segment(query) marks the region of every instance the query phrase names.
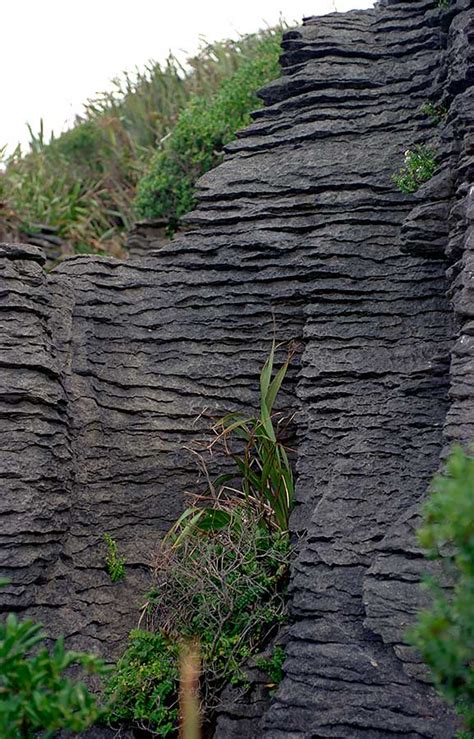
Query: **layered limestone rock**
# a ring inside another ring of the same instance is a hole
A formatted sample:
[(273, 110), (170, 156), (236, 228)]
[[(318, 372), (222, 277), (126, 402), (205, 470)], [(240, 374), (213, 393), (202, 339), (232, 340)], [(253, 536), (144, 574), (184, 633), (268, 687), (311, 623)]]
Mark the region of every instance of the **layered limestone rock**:
[[(445, 12), (432, 0), (385, 2), (371, 10), (313, 18), (283, 38), (282, 77), (261, 92), (266, 106), (228, 148), (225, 162), (200, 180), (198, 209), (190, 216), (191, 229), (166, 246), (147, 224), (148, 235), (135, 238), (142, 254), (148, 242), (161, 248), (127, 262), (104, 258), (72, 257), (47, 274), (40, 250), (19, 245), (0, 249), (2, 354), (1, 407), (3, 515), (2, 561), (12, 584), (1, 594), (3, 605), (42, 620), (52, 634), (65, 633), (70, 643), (115, 657), (136, 620), (158, 540), (183, 507), (182, 493), (195, 485), (195, 465), (185, 447), (210, 426), (206, 416), (256, 405), (258, 373), (268, 352), (275, 322), (278, 340), (301, 340), (303, 349), (280, 403), (297, 410), (297, 505), (291, 524), (301, 538), (293, 567), (285, 679), (268, 707), (261, 695), (225, 706), (218, 719), (216, 736), (316, 738), (453, 737), (454, 718), (428, 685), (418, 659), (404, 644), (404, 633), (420, 602), (419, 582), (424, 563), (414, 537), (420, 505), (430, 480), (453, 441), (468, 443), (474, 434), (473, 155), (473, 57), (474, 11), (469, 0), (458, 0)], [(434, 148), (439, 166), (434, 178), (412, 196), (397, 192), (390, 176), (401, 167), (405, 150), (421, 142)], [(104, 568), (103, 532), (111, 533), (128, 562), (126, 580), (112, 585)], [(445, 120), (436, 127), (419, 108), (429, 100), (449, 109)]]

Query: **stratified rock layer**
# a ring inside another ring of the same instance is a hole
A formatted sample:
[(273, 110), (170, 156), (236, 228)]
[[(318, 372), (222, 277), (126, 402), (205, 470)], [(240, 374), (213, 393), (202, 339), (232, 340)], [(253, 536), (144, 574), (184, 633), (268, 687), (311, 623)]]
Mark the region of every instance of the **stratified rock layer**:
[[(474, 434), (474, 294), (472, 93), (474, 13), (467, 0), (459, 0), (443, 13), (435, 1), (383, 2), (373, 10), (308, 19), (303, 27), (284, 35), (283, 76), (261, 92), (267, 106), (229, 148), (225, 162), (200, 181), (200, 201), (187, 234), (145, 257), (124, 263), (111, 259), (71, 258), (47, 275), (39, 250), (21, 245), (0, 247), (2, 345), (0, 399), (2, 449), (3, 565), (13, 583), (1, 594), (4, 605), (43, 620), (51, 634), (64, 632), (72, 644), (116, 656), (130, 627), (135, 624), (156, 543), (182, 508), (182, 492), (192, 487), (196, 476), (192, 456), (184, 447), (209, 426), (205, 416), (256, 404), (258, 371), (267, 355), (275, 322), (278, 340), (301, 340), (304, 348), (280, 402), (297, 410), (297, 504), (292, 524), (301, 539), (291, 581), (291, 619), (284, 679), (267, 712), (261, 699), (226, 706), (218, 718), (217, 737), (315, 738), (454, 737), (453, 718), (428, 685), (416, 656), (404, 644), (404, 634), (420, 601), (419, 584), (423, 561), (415, 540), (420, 501), (453, 440), (468, 443)], [(390, 176), (401, 167), (405, 150), (421, 142), (434, 148), (439, 166), (434, 178), (411, 197), (396, 191)], [(127, 561), (126, 580), (112, 585), (104, 568), (104, 531), (113, 535)], [(449, 108), (447, 118), (437, 127), (419, 109), (430, 100)], [(157, 238), (147, 223), (147, 235), (134, 234), (138, 254)]]

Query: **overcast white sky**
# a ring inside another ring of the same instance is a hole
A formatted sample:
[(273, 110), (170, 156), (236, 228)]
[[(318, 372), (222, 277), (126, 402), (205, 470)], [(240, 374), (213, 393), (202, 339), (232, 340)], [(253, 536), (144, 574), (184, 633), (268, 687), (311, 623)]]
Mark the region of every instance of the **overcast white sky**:
[(257, 30), (264, 25), (276, 23), (280, 15), (288, 21), (301, 21), (303, 16), (323, 14), (329, 12), (371, 7), (373, 0), (226, 0), (165, 0), (73, 0), (1, 0), (0, 76), (0, 147), (6, 143), (11, 147), (28, 140), (26, 121), (37, 131), (42, 117), (47, 131), (53, 130), (58, 133), (70, 124), (86, 99), (110, 87), (110, 80), (125, 70), (132, 71), (152, 59), (162, 61), (170, 50), (182, 56), (193, 53), (198, 48), (200, 35), (211, 41)]

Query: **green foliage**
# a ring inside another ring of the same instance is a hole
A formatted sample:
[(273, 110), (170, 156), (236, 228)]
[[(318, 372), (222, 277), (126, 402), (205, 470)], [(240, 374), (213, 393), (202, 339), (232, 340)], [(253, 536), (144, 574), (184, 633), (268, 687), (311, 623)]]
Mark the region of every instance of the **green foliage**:
[(451, 0), (438, 0), (438, 7), (442, 9), (447, 9), (449, 8), (451, 4)]
[[(203, 107), (221, 87), (222, 82), (231, 78), (241, 66), (253, 59), (258, 60), (265, 52), (268, 39), (274, 37), (275, 32), (266, 30), (239, 38), (206, 45), (184, 66), (171, 55), (163, 65), (154, 63), (134, 75), (126, 74), (115, 80), (112, 91), (98, 95), (86, 103), (84, 116), (68, 131), (49, 141), (45, 140), (42, 122), (38, 135), (30, 129), (29, 153), (23, 154), (19, 148), (4, 160), (5, 171), (0, 170), (0, 222), (9, 224), (8, 232), (19, 240), (22, 227), (29, 231), (38, 223), (58, 228), (60, 236), (70, 243), (77, 253), (102, 252), (123, 257), (124, 234), (134, 220), (133, 202), (137, 183), (147, 170), (150, 160), (173, 129), (182, 110), (193, 99), (193, 106)], [(187, 180), (175, 184), (178, 189), (188, 194), (189, 185)], [(242, 104), (236, 90), (234, 104)], [(254, 90), (263, 83), (256, 77)], [(226, 110), (230, 117), (231, 99)], [(182, 204), (188, 195), (183, 195)]]
[(405, 153), (404, 165), (400, 170), (398, 175), (393, 175), (392, 180), (402, 192), (409, 194), (418, 190), (421, 185), (432, 177), (436, 168), (436, 162), (435, 155), (432, 149), (423, 145), (418, 145), (412, 150), (407, 150)]
[(99, 203), (99, 191), (94, 183), (86, 179), (77, 180), (58, 162), (58, 171), (55, 173), (51, 166), (51, 157), (47, 157), (45, 152), (34, 152), (27, 160), (15, 155), (9, 160), (10, 165), (7, 171), (8, 177), (6, 189), (8, 207), (19, 216), (19, 228), (34, 232), (36, 223), (44, 223), (58, 229), (59, 235), (79, 245), (83, 245), (89, 237), (94, 244), (107, 225), (107, 220)]
[(421, 112), (428, 116), (430, 118), (434, 125), (438, 125), (447, 115), (448, 111), (446, 107), (429, 102), (424, 104), (421, 108)]
[(285, 618), (284, 593), (290, 549), (288, 535), (278, 531), (271, 533), (244, 509), (235, 509), (229, 524), (218, 531), (203, 531), (197, 528), (188, 532), (178, 545), (165, 542), (159, 556), (155, 577), (155, 587), (149, 595), (144, 615), (149, 632), (133, 632), (130, 646), (118, 664), (107, 691), (114, 699), (112, 718), (146, 726), (161, 737), (171, 735), (177, 728), (177, 697), (180, 645), (191, 640), (199, 643), (202, 663), (201, 698), (208, 719), (217, 706), (219, 693), (226, 684), (246, 686), (244, 667), (247, 660)]
[(89, 692), (83, 683), (70, 681), (64, 674), (66, 669), (77, 664), (89, 673), (106, 674), (104, 663), (93, 655), (65, 650), (63, 639), (58, 639), (51, 651), (40, 644), (46, 639), (41, 626), (29, 620), (19, 621), (14, 614), (9, 614), (5, 622), (0, 624), (0, 735), (3, 739), (32, 738), (41, 730), (43, 737), (51, 737), (62, 728), (77, 732), (83, 731), (104, 715), (95, 696)]
[(178, 720), (179, 645), (160, 633), (155, 634), (140, 630), (133, 630), (129, 637), (129, 646), (118, 662), (106, 688), (106, 695), (111, 699), (111, 707), (108, 719), (110, 723), (123, 722), (132, 723), (146, 729), (151, 729), (159, 736), (170, 736), (175, 732)]
[[(218, 436), (228, 456), (236, 463), (236, 470), (220, 476), (206, 493), (196, 497), (200, 503), (187, 509), (164, 539), (157, 558), (154, 587), (144, 607), (143, 619), (149, 633), (133, 634), (132, 643), (119, 664), (108, 691), (116, 700), (114, 715), (131, 723), (138, 721), (160, 736), (168, 736), (177, 730), (177, 706), (178, 658), (180, 646), (187, 643), (199, 644), (201, 663), (201, 700), (207, 720), (217, 708), (221, 689), (228, 683), (246, 688), (245, 663), (269, 640), (285, 617), (285, 593), (290, 554), (288, 519), (292, 504), (293, 484), (291, 468), (274, 426), (273, 405), (286, 373), (291, 354), (278, 372), (272, 378), (275, 349), (274, 344), (260, 376), (261, 408), (259, 418), (246, 418), (233, 414), (220, 420)], [(272, 676), (280, 673), (283, 656), (277, 648), (271, 662)], [(162, 714), (156, 711), (156, 694), (165, 691)], [(231, 452), (229, 448), (234, 436), (244, 447), (243, 452)], [(226, 487), (226, 482), (240, 480), (240, 487)]]
[[(460, 448), (455, 448), (448, 461), (445, 475), (436, 477), (433, 483), (433, 492), (424, 509), (424, 521), (419, 533), (419, 539), (429, 558), (438, 561), (445, 575), (430, 579), (427, 583), (432, 595), (431, 609), (419, 614), (417, 626), (410, 635), (411, 641), (417, 646), (430, 669), (436, 686), (442, 695), (455, 706), (464, 719), (467, 731), (463, 736), (474, 737), (474, 457), (464, 453)], [(451, 588), (442, 587), (447, 582), (451, 583)]]
[(197, 179), (220, 161), (222, 157), (222, 147), (234, 138), (237, 131), (250, 122), (250, 113), (258, 105), (257, 90), (278, 75), (278, 59), (280, 51), (280, 34), (269, 34), (261, 40), (258, 54), (244, 63), (230, 78), (223, 81), (211, 99), (201, 96), (194, 96), (182, 111), (170, 136), (154, 156), (148, 172), (138, 184), (136, 203), (137, 214), (147, 218), (166, 217), (173, 224), (194, 206), (194, 186)]
[(295, 350), (290, 347), (286, 361), (277, 372), (273, 374), (276, 346), (274, 342), (260, 375), (260, 416), (249, 417), (239, 412), (227, 414), (213, 426), (216, 437), (208, 449), (212, 452), (217, 444), (221, 444), (224, 455), (233, 461), (235, 469), (219, 476), (212, 482), (201, 455), (205, 476), (211, 482), (207, 491), (201, 497), (207, 505), (195, 505), (187, 508), (168, 535), (178, 543), (189, 531), (196, 527), (202, 530), (217, 530), (227, 525), (234, 505), (244, 505), (270, 529), (277, 528), (287, 531), (294, 495), (294, 483), (291, 465), (285, 448), (279, 437), (285, 429), (285, 418), (273, 412), (273, 407)]
[(106, 532), (103, 537), (107, 547), (107, 553), (105, 561), (108, 573), (112, 582), (117, 582), (124, 578), (125, 572), (125, 568), (126, 558), (118, 555), (118, 549), (117, 542)]
[(271, 681), (271, 685), (269, 687), (274, 688), (279, 685), (283, 678), (283, 665), (286, 659), (286, 655), (282, 646), (278, 645), (274, 647), (270, 658), (258, 657), (255, 660), (256, 665), (265, 672), (266, 672)]
[(107, 146), (107, 139), (102, 129), (91, 120), (85, 120), (76, 123), (74, 127), (64, 133), (58, 138), (52, 139), (48, 147), (48, 154), (62, 156), (69, 164), (85, 169), (90, 172), (96, 171), (100, 172), (104, 170), (106, 154), (104, 150)]

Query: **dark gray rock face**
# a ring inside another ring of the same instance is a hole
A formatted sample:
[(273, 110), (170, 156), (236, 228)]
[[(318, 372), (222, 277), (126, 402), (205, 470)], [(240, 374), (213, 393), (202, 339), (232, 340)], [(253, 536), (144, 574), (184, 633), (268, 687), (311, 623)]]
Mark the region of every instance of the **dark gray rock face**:
[[(146, 256), (125, 263), (111, 259), (72, 257), (47, 275), (39, 250), (19, 245), (0, 248), (2, 507), (2, 563), (12, 583), (1, 595), (3, 605), (43, 620), (51, 634), (65, 633), (71, 644), (115, 657), (137, 619), (156, 543), (182, 508), (182, 493), (196, 481), (194, 462), (184, 447), (209, 427), (202, 411), (218, 413), (256, 404), (258, 372), (269, 350), (275, 317), (278, 340), (302, 340), (304, 348), (281, 403), (297, 409), (298, 503), (292, 520), (295, 532), (305, 532), (293, 568), (285, 680), (267, 710), (260, 694), (246, 704), (228, 704), (219, 717), (216, 735), (276, 739), (422, 737), (454, 737), (455, 720), (425, 681), (424, 671), (402, 637), (420, 602), (419, 582), (424, 563), (414, 537), (420, 502), (452, 441), (469, 442), (474, 435), (474, 351), (473, 57), (474, 11), (467, 0), (459, 0), (444, 14), (433, 0), (381, 3), (375, 9), (308, 19), (303, 27), (284, 36), (283, 76), (261, 92), (267, 106), (229, 148), (226, 161), (200, 181), (200, 202), (187, 233)], [(401, 195), (391, 181), (407, 148), (423, 142), (436, 148), (439, 167), (435, 177), (412, 196)], [(126, 580), (112, 585), (104, 569), (103, 532), (111, 533), (128, 562)], [(450, 107), (446, 122), (435, 128), (419, 108), (430, 99)], [(161, 235), (142, 231), (137, 242), (140, 254)]]
[(164, 219), (155, 219), (157, 220), (141, 221), (136, 223), (128, 234), (127, 243), (127, 251), (132, 258), (140, 258), (148, 255), (151, 250), (156, 250), (169, 244), (169, 239), (167, 236), (168, 221)]

